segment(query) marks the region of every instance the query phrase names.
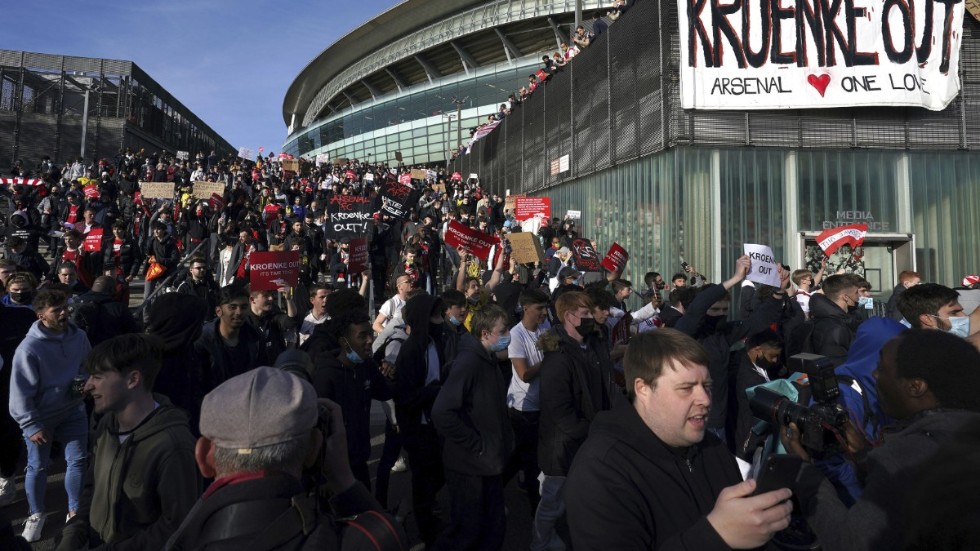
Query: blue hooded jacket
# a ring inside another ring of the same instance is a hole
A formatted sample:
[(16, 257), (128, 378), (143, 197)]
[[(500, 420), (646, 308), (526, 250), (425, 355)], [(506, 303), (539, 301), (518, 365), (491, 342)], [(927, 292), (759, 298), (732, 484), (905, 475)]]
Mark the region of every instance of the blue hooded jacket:
[[(846, 409), (855, 426), (861, 427), (869, 440), (874, 441), (879, 437), (882, 428), (895, 422), (881, 410), (876, 392), (876, 384), (873, 373), (877, 366), (881, 349), (885, 343), (906, 329), (902, 324), (892, 319), (881, 317), (872, 317), (862, 323), (848, 352), (847, 360), (834, 370), (839, 380), (840, 402)], [(861, 495), (862, 489), (852, 465), (838, 455), (816, 463), (835, 485), (842, 500), (849, 506)]]

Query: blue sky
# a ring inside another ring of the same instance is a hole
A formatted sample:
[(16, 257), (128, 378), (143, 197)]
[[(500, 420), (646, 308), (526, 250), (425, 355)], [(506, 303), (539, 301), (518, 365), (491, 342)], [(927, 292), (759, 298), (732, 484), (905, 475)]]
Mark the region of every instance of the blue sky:
[(4, 5), (4, 30), (0, 38), (0, 48), (65, 55), (132, 60), (236, 148), (246, 146), (255, 151), (263, 145), (266, 153), (278, 151), (287, 133), (281, 116), (285, 91), (302, 68), (339, 37), (400, 2), (396, 0), (360, 0), (349, 2), (298, 0), (290, 1), (254, 0), (173, 0), (163, 2), (144, 0), (117, 1), (103, 0), (12, 0)]

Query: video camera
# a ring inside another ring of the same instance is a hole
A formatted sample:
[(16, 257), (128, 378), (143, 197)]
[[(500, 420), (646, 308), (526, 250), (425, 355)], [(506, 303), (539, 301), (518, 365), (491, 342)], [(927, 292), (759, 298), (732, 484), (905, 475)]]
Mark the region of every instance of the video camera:
[(848, 418), (847, 413), (838, 401), (840, 393), (833, 363), (826, 357), (814, 354), (802, 353), (788, 358), (787, 366), (791, 372), (795, 371), (804, 373), (808, 376), (809, 386), (814, 403), (810, 406), (802, 405), (768, 389), (758, 388), (750, 401), (750, 409), (756, 417), (762, 420), (771, 422), (776, 427), (794, 422), (800, 431), (801, 444), (810, 452), (816, 455), (827, 455), (839, 451)]

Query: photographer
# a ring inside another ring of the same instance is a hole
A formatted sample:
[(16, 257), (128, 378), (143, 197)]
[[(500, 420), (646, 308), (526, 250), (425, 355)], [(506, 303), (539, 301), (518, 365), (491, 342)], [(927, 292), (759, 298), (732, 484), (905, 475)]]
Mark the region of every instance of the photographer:
[[(807, 522), (816, 534), (823, 549), (828, 551), (845, 550), (900, 549), (904, 535), (897, 527), (907, 527), (916, 504), (908, 502), (906, 493), (919, 476), (921, 465), (962, 427), (980, 425), (980, 399), (975, 391), (980, 385), (980, 353), (962, 339), (937, 331), (912, 330), (888, 341), (882, 349), (880, 363), (874, 373), (880, 405), (886, 414), (903, 422), (903, 430), (886, 435), (882, 446), (868, 452), (869, 444), (851, 424), (846, 431), (846, 449), (853, 459), (859, 478), (863, 480), (863, 494), (850, 509), (840, 500), (834, 487), (817, 468), (805, 464), (795, 489)], [(791, 423), (781, 428), (781, 438), (786, 448), (809, 461), (809, 453), (801, 445), (799, 427)]]
[[(260, 367), (228, 380), (204, 398), (200, 427), (202, 435), (196, 444), (195, 457), (199, 469), (204, 476), (215, 480), (192, 510), (164, 549), (168, 550), (197, 549), (340, 549), (340, 542), (361, 534), (352, 528), (343, 533), (337, 518), (355, 516), (371, 518), (369, 511), (380, 511), (380, 507), (363, 486), (356, 481), (347, 461), (346, 436), (339, 406), (326, 400), (318, 402), (312, 386), (287, 372), (269, 367)], [(306, 492), (300, 481), (303, 469), (315, 466), (319, 460), (323, 483), (315, 492)], [(330, 496), (329, 505), (334, 514), (319, 510), (317, 496)], [(390, 533), (394, 537), (404, 541), (403, 534)]]

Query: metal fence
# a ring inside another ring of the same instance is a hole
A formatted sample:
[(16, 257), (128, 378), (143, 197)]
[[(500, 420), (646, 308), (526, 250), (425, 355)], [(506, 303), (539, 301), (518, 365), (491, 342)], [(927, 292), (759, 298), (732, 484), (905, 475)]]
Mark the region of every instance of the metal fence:
[[(475, 173), (495, 192), (527, 193), (542, 190), (676, 145), (843, 149), (850, 148), (928, 150), (980, 150), (980, 24), (968, 14), (965, 18), (960, 64), (962, 91), (944, 111), (936, 112), (918, 108), (864, 108), (762, 111), (722, 111), (688, 110), (680, 108), (679, 83), (680, 58), (676, 1), (639, 1), (589, 47), (509, 115), (494, 132), (474, 145), (471, 153), (454, 160), (454, 169), (464, 174)], [(565, 155), (569, 155), (569, 170), (554, 175), (550, 165)]]

